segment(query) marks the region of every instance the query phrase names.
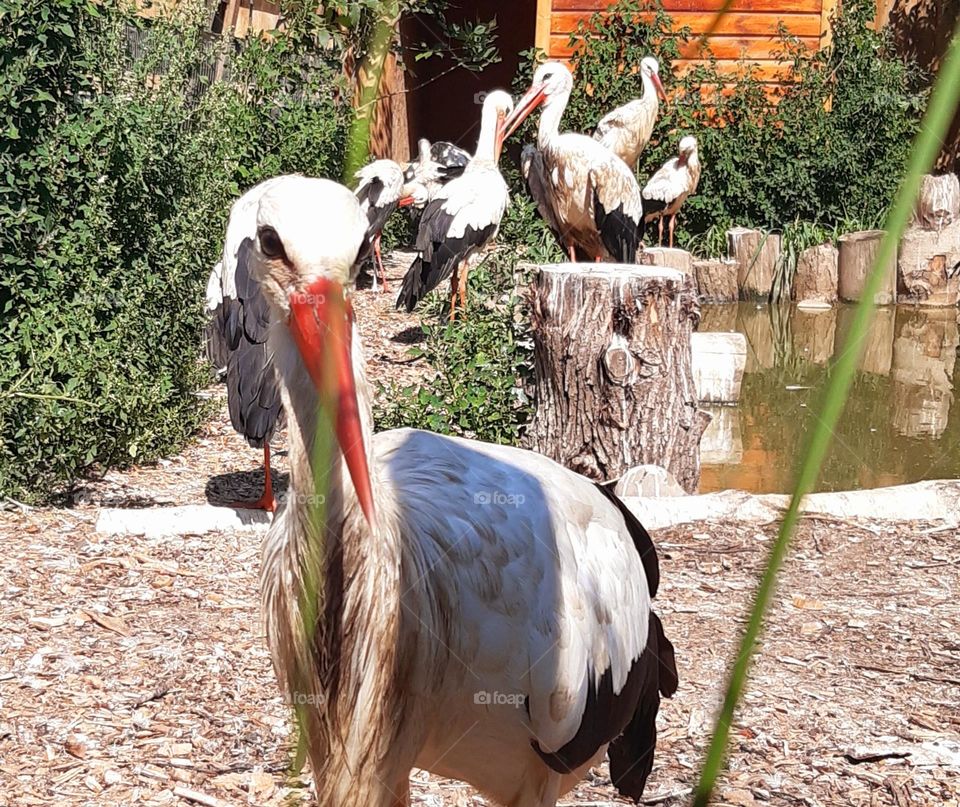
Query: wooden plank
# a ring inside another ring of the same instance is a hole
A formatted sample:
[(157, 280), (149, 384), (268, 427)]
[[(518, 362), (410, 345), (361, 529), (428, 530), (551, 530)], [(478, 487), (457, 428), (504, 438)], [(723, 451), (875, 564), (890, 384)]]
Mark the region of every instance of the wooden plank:
[(831, 18), (835, 12), (838, 5), (838, 0), (823, 0), (821, 12), (820, 34), (821, 36), (821, 47), (828, 47), (832, 38), (830, 24)]
[(547, 53), (550, 47), (550, 32), (552, 9), (553, 11), (551, 0), (537, 0), (536, 6), (535, 37), (534, 43), (535, 47)]
[[(730, 13), (743, 12), (791, 12), (820, 13), (823, 0), (792, 0), (788, 3), (783, 0), (734, 0)], [(668, 12), (684, 11), (717, 12), (723, 7), (724, 0), (663, 0), (663, 8)], [(583, 11), (591, 13), (608, 8), (618, 0), (553, 0), (553, 11)]]
[[(773, 59), (774, 53), (782, 46), (778, 39), (770, 37), (752, 37), (720, 36), (710, 38), (709, 43), (713, 56), (719, 60), (736, 60)], [(576, 47), (568, 45), (569, 37), (565, 34), (551, 37), (549, 56), (566, 59), (571, 57)], [(681, 51), (681, 59), (691, 59), (704, 58), (698, 41), (688, 43)], [(800, 38), (800, 43), (813, 51), (818, 47), (819, 39), (815, 37)]]
[[(821, 14), (794, 14), (742, 13), (725, 15), (714, 33), (721, 35), (769, 36), (777, 31), (779, 24), (783, 23), (789, 33), (801, 37), (818, 37), (821, 33)], [(708, 31), (716, 15), (711, 13), (679, 12), (672, 15), (676, 28), (689, 27), (693, 34), (701, 34)], [(575, 32), (579, 22), (589, 18), (581, 12), (555, 12), (551, 19), (551, 34), (561, 34)]]

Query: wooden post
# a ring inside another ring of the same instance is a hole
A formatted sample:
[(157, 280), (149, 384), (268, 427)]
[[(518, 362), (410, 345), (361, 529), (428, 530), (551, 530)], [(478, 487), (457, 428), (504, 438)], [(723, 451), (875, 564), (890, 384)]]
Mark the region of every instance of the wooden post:
[[(838, 291), (840, 299), (849, 302), (858, 302), (862, 294), (866, 278), (871, 270), (885, 232), (881, 230), (871, 230), (845, 234), (838, 239)], [(896, 302), (896, 261), (895, 256), (884, 269), (884, 280), (882, 288), (875, 296), (875, 305), (888, 305)]]
[(738, 281), (741, 300), (768, 300), (772, 291), (776, 270), (780, 255), (780, 235), (741, 227), (728, 230), (728, 248), (730, 257), (738, 263)]
[(922, 182), (921, 189), (914, 208), (913, 224), (928, 230), (941, 230), (960, 219), (960, 181), (955, 174), (949, 173), (941, 175), (925, 175)]
[(536, 377), (536, 410), (526, 439), (529, 447), (596, 481), (614, 479), (638, 464), (655, 464), (668, 469), (688, 492), (695, 491), (700, 477), (699, 442), (709, 418), (699, 411), (692, 373), (691, 334), (700, 316), (692, 277), (672, 268), (590, 263), (539, 266), (533, 287), (532, 312)]
[(690, 253), (682, 249), (665, 247), (647, 247), (638, 256), (640, 264), (651, 266), (663, 266), (675, 268), (687, 274), (693, 274), (693, 258)]
[(800, 304), (812, 304), (830, 307), (837, 299), (838, 271), (838, 250), (831, 244), (822, 244), (804, 250), (799, 256), (791, 294), (793, 300)]
[(738, 276), (738, 262), (727, 259), (694, 260), (694, 273), (696, 278), (699, 297), (701, 303), (733, 303), (739, 299)]

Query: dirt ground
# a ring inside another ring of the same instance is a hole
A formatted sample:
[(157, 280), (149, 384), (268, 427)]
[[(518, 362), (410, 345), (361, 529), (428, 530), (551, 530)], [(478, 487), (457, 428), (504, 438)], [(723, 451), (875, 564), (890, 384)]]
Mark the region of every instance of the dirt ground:
[[(195, 503), (258, 493), (258, 458), (230, 428), (224, 406), (184, 453), (156, 465), (111, 474), (82, 488), (74, 508), (6, 510), (0, 519), (0, 805), (273, 805), (310, 802), (307, 778), (290, 778), (290, 729), (260, 632), (257, 585), (260, 534), (242, 533), (155, 539), (99, 536), (93, 528), (99, 507)], [(937, 805), (960, 805), (960, 536), (935, 524), (893, 525), (806, 520), (801, 528), (738, 722), (718, 803), (730, 805)], [(710, 721), (774, 527), (702, 523), (656, 532), (663, 577), (657, 608), (676, 647), (682, 682), (676, 698), (663, 704), (656, 767), (647, 789), (647, 804), (686, 805), (708, 736)], [(375, 378), (389, 374), (412, 383), (427, 370), (404, 356), (417, 320), (391, 311), (392, 296), (360, 292), (357, 305)], [(416, 805), (486, 805), (465, 786), (416, 773), (413, 784)], [(619, 804), (603, 767), (560, 803), (585, 807)], [(394, 263), (390, 279), (397, 284), (403, 267)]]

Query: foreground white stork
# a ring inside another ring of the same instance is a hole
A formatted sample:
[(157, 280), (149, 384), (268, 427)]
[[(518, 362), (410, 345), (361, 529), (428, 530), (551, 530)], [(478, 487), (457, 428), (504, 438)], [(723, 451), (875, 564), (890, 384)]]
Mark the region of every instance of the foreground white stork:
[(659, 76), (659, 62), (653, 57), (648, 56), (641, 59), (640, 72), (643, 89), (642, 96), (610, 112), (600, 120), (594, 133), (595, 139), (622, 159), (634, 171), (640, 155), (652, 136), (659, 111), (659, 98), (667, 100)]
[(276, 504), (273, 493), (270, 466), (270, 442), (283, 416), (279, 387), (267, 345), (269, 310), (258, 283), (251, 276), (250, 260), (257, 234), (256, 218), (261, 197), (269, 190), (301, 178), (293, 175), (270, 178), (248, 190), (231, 207), (221, 260), (209, 275), (206, 293), (207, 307), (210, 319), (207, 329), (207, 354), (215, 368), (226, 368), (228, 407), (233, 428), (245, 438), (251, 447), (264, 449), (264, 484), (261, 498), (251, 502), (231, 502), (234, 507), (274, 510)]
[(537, 68), (531, 87), (518, 104), (507, 125), (507, 137), (538, 105), (543, 104), (536, 143), (541, 157), (528, 163), (528, 187), (539, 207), (546, 207), (553, 213), (547, 220), (574, 262), (579, 251), (596, 260), (606, 259), (633, 264), (643, 235), (643, 206), (639, 187), (633, 174), (624, 162), (599, 143), (586, 135), (559, 132), (559, 124), (573, 87), (571, 72), (564, 64), (549, 61)]
[(511, 97), (503, 91), (492, 91), (484, 99), (477, 150), (462, 175), (443, 186), (425, 207), (419, 226), (416, 245), (419, 254), (405, 275), (396, 306), (411, 312), (422, 298), (446, 279), (451, 278), (451, 297), (449, 319), (454, 320), (458, 295), (462, 312), (466, 311), (466, 293), (468, 261), (494, 239), (509, 200), (508, 188), (497, 167), (504, 137), (505, 121), (514, 108)]
[(361, 261), (367, 259), (372, 251), (374, 263), (373, 290), (377, 291), (377, 276), (378, 272), (384, 292), (387, 291), (387, 282), (381, 252), (381, 243), (382, 231), (388, 219), (399, 207), (411, 204), (415, 200), (406, 189), (404, 171), (400, 165), (392, 160), (383, 159), (374, 161), (356, 172), (355, 177), (358, 181), (355, 194), (368, 221), (367, 240), (368, 247), (361, 256)]
[(638, 800), (653, 762), (660, 695), (673, 693), (678, 683), (672, 648), (650, 604), (660, 579), (656, 551), (643, 527), (614, 495), (546, 458), (524, 450), (405, 429), (373, 434), (371, 396), (349, 300), (344, 297), (367, 224), (350, 192), (326, 180), (305, 179), (262, 196), (253, 269), (272, 308), (270, 337), (289, 418), (291, 493), (264, 540), (261, 586), (266, 633), (281, 688), (298, 710), (317, 789), (317, 803), (326, 807), (397, 807), (408, 804), (408, 777), (413, 766), (468, 782), (499, 804), (511, 807), (549, 807), (609, 750), (611, 775), (620, 792)]
[(669, 246), (673, 248), (675, 218), (685, 199), (696, 191), (701, 173), (697, 141), (694, 136), (686, 136), (680, 139), (678, 156), (670, 159), (652, 176), (643, 189), (644, 210), (646, 215), (646, 221), (658, 220), (658, 243), (663, 244), (663, 218), (669, 216)]

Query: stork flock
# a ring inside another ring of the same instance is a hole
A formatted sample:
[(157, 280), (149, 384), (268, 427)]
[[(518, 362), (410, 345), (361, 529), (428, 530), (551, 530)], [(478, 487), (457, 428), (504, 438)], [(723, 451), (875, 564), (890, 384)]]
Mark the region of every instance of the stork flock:
[[(231, 209), (223, 255), (208, 281), (209, 355), (226, 370), (231, 421), (252, 446), (264, 448), (265, 494), (253, 506), (275, 509), (269, 474), (270, 439), (284, 415), (288, 425), (290, 488), (262, 545), (261, 594), (266, 635), (281, 690), (298, 709), (298, 719), (321, 807), (402, 807), (409, 804), (408, 776), (414, 767), (467, 782), (503, 807), (551, 807), (606, 755), (612, 782), (622, 795), (639, 802), (653, 765), (660, 700), (679, 686), (673, 648), (652, 605), (660, 581), (656, 548), (645, 529), (608, 486), (597, 484), (532, 451), (406, 429), (374, 433), (366, 369), (350, 296), (362, 262), (372, 256), (381, 285), (386, 286), (378, 240), (386, 218), (401, 205), (422, 209), (415, 260), (404, 278), (396, 305), (411, 309), (432, 289), (451, 279), (451, 302), (464, 306), (467, 263), (494, 238), (510, 197), (497, 166), (504, 141), (537, 106), (543, 105), (536, 148), (525, 149), (525, 173), (541, 211), (573, 259), (634, 260), (646, 217), (674, 215), (696, 180), (669, 196), (664, 172), (699, 174), (695, 144), (666, 166), (641, 190), (628, 163), (643, 148), (623, 134), (633, 119), (652, 129), (648, 110), (623, 108), (602, 119), (595, 138), (558, 131), (573, 79), (563, 64), (542, 65), (518, 105), (500, 90), (485, 97), (476, 152), (472, 157), (451, 145), (421, 142), (417, 160), (404, 167), (381, 159), (360, 170), (355, 192), (330, 180), (288, 175), (265, 181), (242, 196)], [(645, 59), (640, 72), (648, 95), (660, 88), (655, 61)]]

